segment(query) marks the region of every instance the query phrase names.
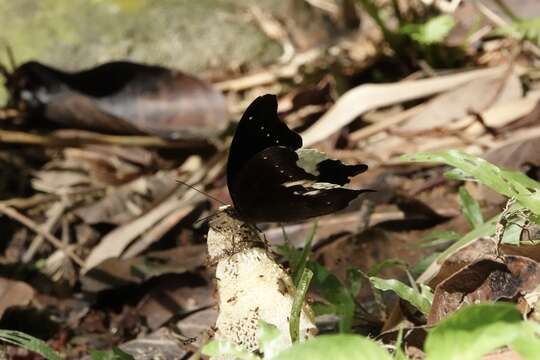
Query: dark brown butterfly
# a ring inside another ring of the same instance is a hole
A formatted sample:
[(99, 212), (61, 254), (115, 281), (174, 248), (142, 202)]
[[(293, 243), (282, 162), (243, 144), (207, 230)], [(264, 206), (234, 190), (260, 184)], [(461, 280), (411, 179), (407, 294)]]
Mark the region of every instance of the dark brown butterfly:
[(315, 150), (302, 149), (302, 139), (297, 133), (291, 130), (277, 116), (277, 98), (272, 95), (264, 95), (254, 100), (246, 110), (237, 127), (230, 149), (227, 167), (227, 178), (229, 191), (239, 218), (250, 223), (265, 222), (288, 222), (304, 220), (309, 218), (327, 214), (343, 209), (360, 194), (369, 190), (346, 189), (341, 187), (349, 182), (351, 177), (368, 170), (365, 164), (346, 165), (337, 160), (328, 159), (325, 155)]

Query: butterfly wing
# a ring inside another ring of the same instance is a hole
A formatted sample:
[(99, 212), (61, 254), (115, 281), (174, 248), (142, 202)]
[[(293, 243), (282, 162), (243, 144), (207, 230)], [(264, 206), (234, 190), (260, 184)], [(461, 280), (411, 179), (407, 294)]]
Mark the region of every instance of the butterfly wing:
[(265, 149), (254, 156), (246, 163), (236, 179), (234, 186), (229, 188), (236, 209), (239, 215), (243, 220), (253, 222), (286, 222), (303, 220), (313, 217), (328, 214), (343, 209), (360, 194), (370, 190), (357, 190), (341, 188), (342, 184), (349, 181), (348, 177), (365, 171), (366, 165), (346, 165), (338, 161), (325, 159), (318, 162), (307, 171), (299, 165), (299, 154), (291, 149), (283, 146), (274, 146)]
[(274, 146), (283, 146), (294, 150), (299, 149), (302, 145), (302, 139), (297, 133), (289, 129), (286, 124), (279, 119), (277, 112), (278, 105), (276, 96), (272, 95), (265, 95), (259, 97), (252, 102), (246, 110), (237, 126), (230, 148), (227, 166), (227, 177), (229, 188), (234, 188), (237, 177), (243, 166), (257, 154), (267, 148)]

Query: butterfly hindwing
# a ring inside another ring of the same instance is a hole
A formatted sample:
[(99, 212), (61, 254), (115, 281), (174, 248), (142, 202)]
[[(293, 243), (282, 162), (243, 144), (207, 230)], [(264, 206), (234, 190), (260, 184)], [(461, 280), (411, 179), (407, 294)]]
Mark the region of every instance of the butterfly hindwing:
[(341, 161), (327, 158), (325, 154), (313, 149), (298, 149), (296, 152), (300, 158), (296, 163), (306, 171), (316, 176), (319, 182), (325, 182), (340, 185), (344, 185), (349, 183), (350, 178), (361, 173), (366, 171), (368, 167), (364, 164), (348, 165), (343, 164)]
[[(283, 222), (304, 220), (313, 217), (328, 214), (343, 209), (355, 198), (366, 190), (355, 190), (342, 188), (337, 184), (321, 182), (319, 177), (306, 171), (298, 165), (299, 156), (296, 152), (286, 147), (275, 146), (263, 150), (247, 162), (244, 169), (238, 177), (234, 188), (230, 188), (232, 198), (239, 215), (247, 221), (256, 222)], [(356, 173), (361, 170), (355, 165), (347, 166), (338, 161), (341, 173)]]

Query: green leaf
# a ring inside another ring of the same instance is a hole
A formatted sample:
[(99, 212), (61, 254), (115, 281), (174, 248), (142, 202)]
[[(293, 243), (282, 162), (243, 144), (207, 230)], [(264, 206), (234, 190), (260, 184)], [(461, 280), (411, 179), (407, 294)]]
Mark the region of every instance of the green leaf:
[(399, 267), (405, 269), (407, 268), (407, 264), (403, 261), (399, 259), (394, 258), (390, 258), (379, 262), (371, 267), (367, 272), (367, 276), (375, 276), (377, 275), (384, 269), (392, 267)]
[(540, 340), (535, 332), (538, 332), (538, 324), (531, 322), (526, 322), (524, 321), (522, 325), (524, 330), (520, 334), (512, 343), (510, 347), (526, 360), (535, 360), (538, 358), (538, 354), (540, 354)]
[(452, 16), (448, 15), (442, 15), (431, 18), (425, 24), (408, 24), (403, 26), (399, 31), (403, 34), (407, 34), (416, 41), (422, 44), (428, 45), (442, 42), (448, 35), (455, 25), (455, 22)]
[(454, 231), (450, 230), (448, 231), (434, 231), (423, 238), (426, 242), (419, 244), (418, 247), (425, 248), (442, 245), (443, 244), (447, 244), (448, 242), (455, 241), (461, 238), (461, 235)]
[(439, 257), (441, 253), (439, 252), (435, 252), (427, 256), (420, 259), (418, 263), (413, 266), (410, 270), (411, 274), (416, 278), (421, 274)]
[(537, 214), (540, 214), (540, 183), (517, 171), (504, 170), (494, 165), (483, 159), (455, 150), (451, 150), (437, 153), (419, 153), (402, 156), (401, 159), (405, 161), (443, 163), (460, 169), (468, 175), (473, 177), (483, 184), (504, 195), (511, 198), (515, 197), (521, 204)]
[(319, 302), (315, 302), (311, 304), (311, 308), (314, 313), (316, 316), (327, 315), (333, 315), (337, 313), (336, 306), (332, 304), (330, 304)]
[(43, 341), (27, 334), (17, 331), (0, 329), (0, 340), (11, 344), (17, 346), (24, 348), (35, 353), (39, 354), (49, 360), (62, 360), (63, 358), (54, 350), (50, 347)]
[(297, 286), (304, 271), (311, 249), (312, 242), (316, 233), (318, 225), (318, 223), (316, 220), (313, 225), (312, 229), (308, 237), (305, 242), (305, 245), (300, 256), (295, 259), (294, 263), (291, 262), (293, 273), (292, 277), (294, 282), (294, 285)]
[(540, 46), (540, 17), (536, 17), (526, 20), (516, 21), (509, 25), (500, 27), (495, 30), (493, 34), (497, 35), (510, 36), (519, 39), (526, 39), (534, 43), (538, 46)]
[(454, 231), (450, 230), (446, 231), (434, 231), (427, 235), (422, 238), (422, 240), (428, 241), (433, 240), (437, 240), (439, 239), (447, 241), (460, 239), (461, 235), (460, 234)]
[(494, 304), (480, 304), (468, 306), (460, 310), (441, 322), (438, 326), (428, 332), (428, 336), (424, 346), (427, 360), (471, 360), (480, 359), (484, 355), (500, 347), (513, 343), (522, 333), (524, 326), (521, 315), (513, 304), (501, 303)]
[(383, 291), (387, 291), (389, 290), (394, 292), (401, 298), (405, 300), (422, 312), (424, 315), (428, 315), (431, 307), (432, 297), (431, 289), (424, 285), (419, 292), (413, 288), (406, 285), (399, 280), (391, 279), (384, 279), (376, 277), (369, 277), (370, 280), (375, 288)]
[(526, 218), (519, 218), (517, 219), (513, 219), (509, 222), (507, 224), (504, 230), (501, 242), (505, 244), (519, 245), (522, 232), (526, 222)]
[(134, 358), (129, 354), (125, 352), (118, 348), (114, 348), (110, 351), (99, 351), (91, 349), (90, 350), (90, 357), (94, 360), (134, 360)]
[(478, 202), (476, 202), (469, 193), (464, 186), (459, 188), (459, 193), (461, 204), (462, 211), (472, 228), (475, 228), (479, 226), (484, 222)]
[(354, 297), (356, 297), (360, 291), (362, 287), (364, 280), (366, 277), (359, 269), (353, 268), (348, 268), (347, 271), (347, 276), (346, 280), (347, 286), (351, 295)]
[(300, 321), (302, 309), (304, 304), (305, 296), (309, 287), (309, 285), (313, 276), (313, 272), (305, 267), (298, 284), (291, 309), (291, 316), (289, 324), (289, 328), (291, 339), (293, 343), (299, 341), (300, 327)]
[(474, 177), (471, 176), (460, 169), (455, 168), (445, 172), (444, 175), (447, 178), (451, 180), (462, 181), (475, 181)]
[(259, 346), (263, 353), (265, 358), (270, 358), (274, 356), (285, 349), (281, 348), (284, 346), (283, 342), (279, 340), (280, 334), (280, 330), (274, 325), (261, 320), (259, 320), (259, 328), (260, 330), (258, 338)]
[(485, 222), (480, 226), (472, 230), (461, 238), (442, 253), (440, 255), (437, 259), (437, 262), (441, 263), (449, 256), (459, 249), (479, 238), (485, 236), (490, 236), (495, 234), (495, 227), (500, 215), (497, 215)]
[(243, 360), (260, 360), (261, 358), (243, 349), (239, 346), (225, 340), (212, 340), (203, 346), (201, 351), (203, 355), (215, 357), (222, 356), (229, 356), (237, 358)]
[(302, 359), (317, 360), (391, 360), (392, 358), (385, 349), (373, 341), (357, 335), (343, 334), (337, 334), (335, 335), (322, 335), (304, 343), (297, 344), (276, 356), (273, 360), (298, 360)]
[(312, 281), (313, 285), (317, 287), (322, 297), (328, 302), (335, 307), (336, 315), (340, 318), (339, 325), (340, 332), (349, 332), (352, 326), (352, 322), (356, 306), (352, 295), (347, 287), (343, 285), (337, 277), (317, 262), (310, 261), (307, 266), (312, 270), (314, 275)]

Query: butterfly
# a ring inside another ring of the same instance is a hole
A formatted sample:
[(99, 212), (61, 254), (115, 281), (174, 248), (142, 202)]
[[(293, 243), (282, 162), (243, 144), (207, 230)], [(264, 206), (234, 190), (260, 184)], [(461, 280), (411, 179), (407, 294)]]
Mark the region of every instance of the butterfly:
[(269, 94), (257, 98), (249, 105), (237, 126), (230, 148), (227, 165), (227, 180), (229, 192), (238, 218), (249, 223), (276, 222), (294, 222), (332, 213), (344, 208), (359, 195), (370, 190), (360, 189), (349, 189), (341, 187), (349, 182), (350, 178), (367, 170), (367, 164), (347, 165), (338, 160), (328, 159), (324, 154), (312, 149), (302, 149), (302, 137), (293, 131), (277, 116), (277, 97)]

